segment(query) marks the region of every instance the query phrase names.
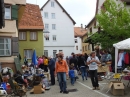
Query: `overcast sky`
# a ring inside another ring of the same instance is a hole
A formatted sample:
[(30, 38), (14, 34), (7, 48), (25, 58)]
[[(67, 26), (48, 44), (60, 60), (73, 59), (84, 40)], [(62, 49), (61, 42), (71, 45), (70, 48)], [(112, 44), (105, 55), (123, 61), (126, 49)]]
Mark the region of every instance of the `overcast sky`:
[[(95, 14), (96, 4), (96, 0), (58, 0), (60, 3), (66, 10), (76, 22), (76, 25), (74, 26), (80, 26), (82, 22), (83, 25), (87, 25), (91, 20), (94, 16)], [(38, 4), (40, 7), (40, 9), (42, 5), (43, 6), (47, 0), (27, 0), (27, 3)]]

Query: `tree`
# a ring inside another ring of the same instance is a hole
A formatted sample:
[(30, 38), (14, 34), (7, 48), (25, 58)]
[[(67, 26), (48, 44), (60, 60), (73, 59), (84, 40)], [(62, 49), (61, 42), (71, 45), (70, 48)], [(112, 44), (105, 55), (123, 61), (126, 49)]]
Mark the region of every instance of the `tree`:
[(122, 40), (126, 39), (130, 37), (130, 9), (129, 11), (126, 7), (126, 4), (124, 3), (116, 4), (117, 0), (116, 1), (114, 0), (106, 0), (104, 4), (104, 9), (101, 9), (101, 12), (98, 14), (97, 14), (96, 18), (99, 25), (97, 26), (101, 28), (102, 29), (93, 35), (92, 34), (92, 38), (91, 38), (94, 43), (100, 43), (103, 49), (106, 49), (113, 48), (113, 44)]

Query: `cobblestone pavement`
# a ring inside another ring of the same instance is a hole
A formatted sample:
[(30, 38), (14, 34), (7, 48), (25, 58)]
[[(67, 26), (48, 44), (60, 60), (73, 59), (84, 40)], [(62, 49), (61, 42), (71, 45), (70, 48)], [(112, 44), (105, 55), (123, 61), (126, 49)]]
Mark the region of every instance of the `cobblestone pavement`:
[(82, 81), (81, 78), (80, 76), (80, 79), (78, 79), (74, 86), (71, 86), (70, 81), (69, 83), (69, 79), (67, 83), (67, 88), (70, 89), (78, 89), (78, 91), (76, 92), (71, 92), (68, 94), (63, 94), (58, 92), (60, 92), (58, 84), (58, 83), (57, 81), (55, 86), (51, 86), (51, 89), (47, 91), (44, 92), (46, 93), (40, 94), (30, 94), (28, 90), (27, 97), (130, 97), (130, 88), (126, 88), (125, 92), (125, 96), (112, 96), (112, 94), (110, 92), (106, 93), (106, 92), (108, 89), (108, 84), (106, 84), (107, 82), (106, 80), (98, 82), (100, 83), (100, 88), (102, 89), (98, 91), (96, 90), (95, 90), (90, 89), (92, 88), (90, 78), (87, 79), (89, 80)]

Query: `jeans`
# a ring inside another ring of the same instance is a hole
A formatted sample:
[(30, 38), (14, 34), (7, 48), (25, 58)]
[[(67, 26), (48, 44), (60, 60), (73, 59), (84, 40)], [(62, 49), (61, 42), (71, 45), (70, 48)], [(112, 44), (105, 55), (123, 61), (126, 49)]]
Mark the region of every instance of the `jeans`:
[(91, 70), (89, 71), (91, 79), (91, 80), (93, 87), (99, 87), (98, 80), (97, 70)]
[(87, 80), (87, 72), (86, 67), (80, 67), (82, 77), (83, 81), (85, 77)]
[(75, 81), (75, 77), (70, 78), (71, 80), (71, 84), (74, 85)]
[(58, 80), (61, 92), (62, 91), (66, 91), (66, 86), (67, 88), (66, 83), (66, 73), (64, 72), (59, 72), (57, 73), (58, 77)]
[(56, 84), (55, 83), (55, 78), (54, 73), (55, 69), (50, 69), (51, 82), (52, 85)]

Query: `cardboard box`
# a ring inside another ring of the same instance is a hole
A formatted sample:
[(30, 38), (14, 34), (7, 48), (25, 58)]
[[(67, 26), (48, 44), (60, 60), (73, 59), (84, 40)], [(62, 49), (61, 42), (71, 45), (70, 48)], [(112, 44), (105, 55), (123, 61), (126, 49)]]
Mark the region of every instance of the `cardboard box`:
[(38, 86), (34, 86), (34, 94), (41, 94), (43, 92), (41, 90), (42, 86), (40, 85), (36, 85)]
[(123, 96), (124, 94), (124, 84), (122, 82), (118, 81), (111, 81), (109, 85), (109, 88), (111, 88), (111, 93), (115, 96)]
[(103, 72), (108, 72), (109, 71), (109, 67), (107, 65), (105, 66), (98, 66), (98, 73)]
[(30, 93), (39, 94), (46, 92), (44, 91), (46, 90), (42, 88), (42, 85), (36, 85), (38, 86), (34, 86), (34, 87), (30, 92)]

